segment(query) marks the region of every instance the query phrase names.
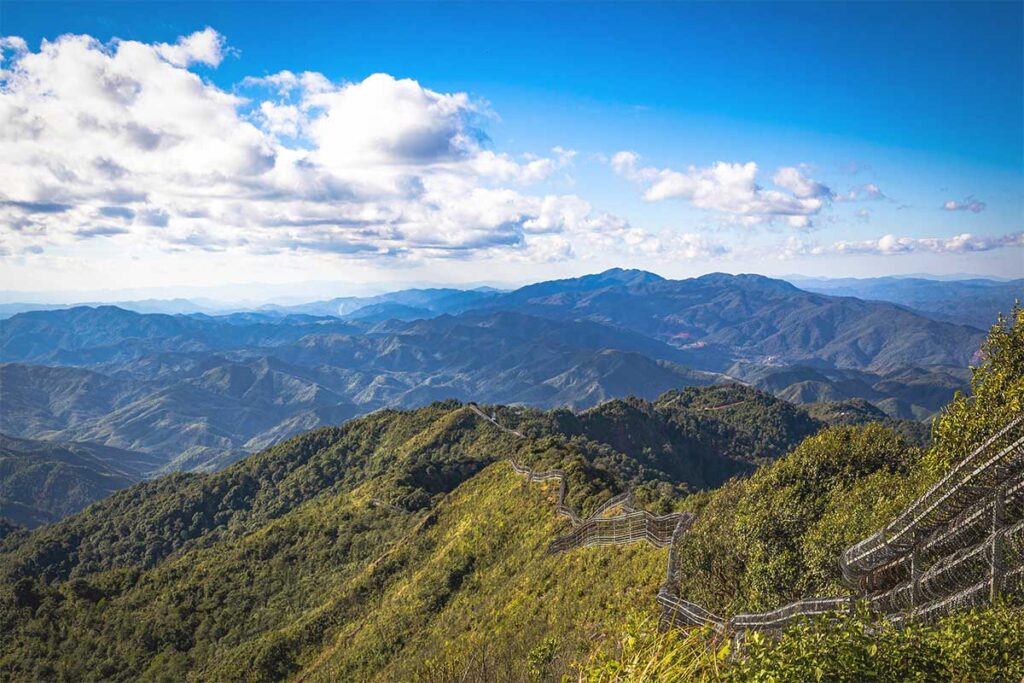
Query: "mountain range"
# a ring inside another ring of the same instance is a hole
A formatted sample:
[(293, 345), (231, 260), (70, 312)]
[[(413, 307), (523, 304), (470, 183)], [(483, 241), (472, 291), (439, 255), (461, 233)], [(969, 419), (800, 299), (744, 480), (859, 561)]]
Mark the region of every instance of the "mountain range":
[(88, 443), (29, 440), (0, 435), (0, 517), (5, 517), (16, 525), (30, 528), (54, 522), (78, 511), (90, 504), (141, 480), (161, 465), (158, 456)]
[[(877, 531), (1020, 409), (1024, 388), (1024, 312), (988, 334), (969, 383), (971, 393), (942, 405), (933, 424), (893, 417), (879, 407), (884, 394), (919, 407), (938, 401), (958, 375), (946, 366), (888, 365), (907, 348), (877, 321), (895, 307), (792, 291), (789, 284), (758, 280), (686, 282), (677, 286), (644, 274), (620, 273), (521, 292), (506, 304), (412, 321), (353, 321), (306, 315), (148, 316), (112, 308), (26, 313), (0, 325), (7, 360), (0, 368), (0, 430), (39, 434), (0, 437), (0, 678), (5, 680), (452, 681), (604, 680), (631, 667), (708, 667), (734, 681), (766, 681), (779, 670), (797, 671), (785, 680), (846, 680), (850, 660), (867, 679), (884, 666), (889, 680), (918, 680), (935, 670), (952, 680), (1015, 681), (1024, 671), (1021, 611), (998, 605), (899, 630), (861, 614), (791, 628), (798, 655), (755, 633), (735, 656), (731, 642), (707, 630), (671, 631), (652, 654), (632, 655), (628, 648), (657, 632), (652, 615), (662, 588), (724, 616), (767, 610), (810, 596), (846, 594), (837, 557), (849, 546)], [(569, 532), (560, 503), (584, 516), (613, 513), (628, 490), (630, 503), (649, 514), (689, 513), (689, 526), (669, 551), (639, 543), (551, 552), (553, 540)], [(676, 306), (687, 325), (716, 341), (672, 340), (673, 318), (626, 329), (629, 297), (642, 318), (648, 297), (684, 302), (696, 292), (734, 308), (714, 322), (698, 303)], [(897, 307), (932, 355), (951, 363), (967, 354), (973, 328), (941, 323)], [(520, 396), (514, 406), (429, 398), (458, 392)], [(874, 392), (874, 397), (796, 404), (775, 395), (791, 391), (802, 399), (827, 389), (838, 395)], [(832, 354), (836, 329), (846, 330), (856, 350)], [(788, 312), (809, 338), (771, 322)], [(769, 346), (792, 365), (770, 365), (764, 346)], [(560, 471), (559, 479), (521, 476), (526, 472)], [(728, 330), (739, 326), (749, 335), (730, 344)], [(1010, 557), (1019, 560), (1020, 539), (1010, 539)], [(718, 366), (753, 380), (742, 385)]]
[[(466, 290), (447, 287), (402, 290), (368, 296), (346, 296), (295, 304), (265, 304), (219, 301), (206, 298), (140, 299), (117, 301), (110, 303), (34, 303), (13, 301), (0, 304), (0, 319), (24, 312), (40, 310), (59, 310), (83, 306), (94, 307), (108, 305), (140, 313), (187, 314), (204, 314), (221, 317), (257, 311), (262, 314), (285, 315), (300, 313), (349, 319), (413, 319), (466, 311), (487, 300), (509, 292), (491, 287), (478, 287)], [(1006, 313), (1024, 292), (1024, 280), (996, 280), (970, 275), (942, 277), (931, 275), (865, 278), (814, 278), (795, 275), (781, 278), (805, 291), (897, 304), (934, 319), (987, 329), (1000, 313)], [(596, 280), (607, 280), (617, 269), (604, 273), (571, 279), (582, 284)], [(642, 271), (623, 271), (651, 281), (661, 280), (660, 276)], [(2, 292), (5, 298), (17, 297), (14, 292)]]
[(333, 300), (299, 307), (244, 311), (224, 315), (139, 313), (109, 306), (23, 312), (0, 322), (0, 432), (14, 438), (97, 445), (145, 455), (151, 466), (140, 477), (176, 470), (211, 471), (298, 433), (384, 408), (413, 408), (446, 399), (582, 409), (619, 397), (653, 398), (681, 387), (738, 382), (760, 387), (786, 400), (805, 404), (863, 399), (893, 418), (926, 420), (969, 381), (969, 367), (985, 335), (975, 327), (939, 321), (900, 305), (806, 292), (784, 281), (759, 276), (714, 274), (686, 280), (668, 280), (644, 271), (614, 269), (600, 274), (538, 283), (512, 291), (411, 290), (364, 300)]

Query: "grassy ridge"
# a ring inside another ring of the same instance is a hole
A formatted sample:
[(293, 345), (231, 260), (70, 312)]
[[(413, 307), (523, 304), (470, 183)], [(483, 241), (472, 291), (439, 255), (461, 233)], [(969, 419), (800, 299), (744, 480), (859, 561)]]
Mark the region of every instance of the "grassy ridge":
[(350, 623), (336, 636), (335, 645), (308, 666), (307, 680), (406, 680), (418, 676), (433, 676), (451, 661), (487, 668), (500, 679), (520, 672), (531, 651), (549, 644), (562, 660), (587, 654), (597, 642), (613, 640), (626, 621), (627, 614), (637, 604), (652, 605), (668, 554), (639, 544), (626, 548), (606, 548), (594, 552), (552, 556), (546, 554), (547, 544), (566, 523), (553, 515), (554, 487), (528, 486), (504, 464), (496, 464), (458, 489), (437, 511), (437, 522), (401, 552), (419, 559), (406, 565), (382, 599), (362, 619)]

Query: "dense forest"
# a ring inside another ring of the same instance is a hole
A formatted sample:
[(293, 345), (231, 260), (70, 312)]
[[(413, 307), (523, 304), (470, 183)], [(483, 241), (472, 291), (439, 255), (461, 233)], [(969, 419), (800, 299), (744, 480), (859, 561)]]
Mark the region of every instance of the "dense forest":
[(739, 681), (878, 680), (1019, 681), (1024, 672), (1024, 616), (1009, 604), (899, 631), (876, 623), (865, 613), (827, 624), (799, 624), (777, 639), (753, 636), (735, 653), (731, 640), (700, 629), (659, 633), (652, 619), (668, 552), (639, 544), (547, 554), (547, 543), (567, 525), (553, 510), (557, 489), (525, 482), (504, 461), (510, 457), (534, 467), (566, 471), (569, 503), (583, 514), (631, 486), (644, 507), (695, 511), (698, 521), (680, 541), (685, 569), (680, 594), (728, 614), (837, 590), (841, 548), (875, 530), (1009, 417), (1024, 409), (1024, 312), (992, 329), (968, 396), (958, 396), (942, 413), (929, 434), (856, 402), (799, 408), (755, 389), (734, 385), (672, 390), (653, 402), (634, 399), (607, 402), (582, 413), (484, 405), (483, 410), (527, 436), (523, 440), (497, 429), (458, 401), (441, 402), (413, 411), (385, 410), (296, 437), (211, 474), (176, 474), (130, 486), (62, 521), (30, 531), (5, 524), (0, 535), (0, 679), (41, 681), (502, 680), (735, 680)]

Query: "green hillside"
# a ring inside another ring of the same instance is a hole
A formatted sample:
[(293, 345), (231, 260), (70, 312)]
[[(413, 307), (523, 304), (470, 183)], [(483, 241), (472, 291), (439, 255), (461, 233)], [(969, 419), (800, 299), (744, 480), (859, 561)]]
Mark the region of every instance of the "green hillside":
[[(511, 454), (526, 462), (563, 465), (573, 483), (572, 503), (585, 510), (609, 495), (615, 476), (595, 469), (581, 454), (586, 445), (548, 437), (522, 441), (501, 433), (459, 404), (439, 404), (413, 412), (379, 412), (338, 429), (324, 429), (287, 442), (214, 475), (175, 475), (129, 488), (65, 521), (28, 535), (12, 534), (3, 541), (0, 567), (8, 578), (3, 589), (2, 669), (17, 679), (130, 680), (152, 676), (174, 680), (186, 669), (202, 680), (233, 678), (254, 662), (253, 677), (271, 679), (297, 671), (348, 628), (358, 628), (367, 651), (398, 652), (434, 618), (439, 640), (459, 614), (444, 609), (466, 583), (486, 586), (473, 609), (483, 618), (500, 584), (522, 612), (504, 615), (509, 633), (527, 630), (537, 606), (527, 598), (537, 576), (571, 596), (580, 586), (589, 591), (595, 624), (603, 619), (609, 600), (618, 600), (620, 616), (637, 603), (650, 603), (665, 559), (639, 546), (626, 553), (605, 552), (611, 575), (646, 580), (617, 586), (613, 597), (600, 583), (571, 581), (572, 569), (542, 552), (559, 522), (541, 488), (525, 486), (502, 459)], [(367, 677), (394, 657), (382, 657), (376, 662), (363, 656), (348, 662), (328, 657), (324, 662)], [(395, 612), (380, 634), (372, 626), (384, 611)], [(595, 564), (593, 580), (606, 572)]]
[[(651, 481), (684, 484), (661, 491), (660, 498), (667, 500), (680, 493), (719, 485), (732, 475), (748, 472), (765, 459), (777, 457), (822, 425), (887, 420), (884, 414), (864, 402), (862, 411), (832, 410), (814, 404), (798, 408), (759, 391), (734, 384), (669, 391), (653, 402), (632, 398), (606, 402), (584, 413), (522, 411), (515, 419), (522, 420), (528, 414), (537, 434), (583, 437), (593, 443), (585, 447), (594, 463), (620, 472), (631, 485), (652, 489)], [(33, 527), (60, 519), (142, 478), (167, 471), (166, 456), (93, 444), (33, 440), (0, 436), (0, 517), (7, 516), (23, 526)], [(270, 441), (325, 421), (339, 423), (352, 412), (344, 406), (314, 409), (312, 417), (303, 412), (282, 425)], [(180, 434), (181, 424), (144, 409), (146, 420), (130, 419), (134, 430), (150, 441), (160, 434)], [(236, 388), (250, 394), (257, 385), (269, 396), (282, 387), (279, 383), (262, 384), (270, 375), (253, 384), (251, 374), (238, 367), (234, 374), (222, 375), (219, 366), (202, 375), (241, 381)], [(247, 422), (249, 412), (225, 407), (217, 413), (221, 422)], [(910, 421), (889, 421), (922, 435), (924, 426)], [(220, 427), (206, 422), (189, 430), (194, 437)], [(205, 412), (202, 400), (189, 401), (189, 413)], [(172, 462), (183, 463), (199, 451), (185, 450)], [(614, 461), (620, 451), (631, 457), (628, 463)], [(0, 371), (13, 372), (14, 366), (0, 366)], [(152, 429), (151, 419), (159, 422), (159, 429)], [(38, 377), (53, 379), (48, 370)]]
[[(714, 387), (667, 393), (656, 401), (614, 401), (580, 414), (485, 406), (526, 438), (499, 430), (459, 402), (442, 402), (414, 411), (380, 411), (345, 424), (301, 435), (212, 474), (174, 475), (132, 486), (59, 523), (0, 537), (0, 677), (16, 681), (163, 680), (169, 681), (370, 680), (557, 680), (564, 673), (594, 680), (670, 680), (670, 675), (626, 678), (622, 664), (650, 641), (692, 668), (714, 662), (706, 679), (767, 680), (767, 674), (790, 665), (793, 648), (808, 648), (789, 680), (808, 680), (843, 647), (869, 649), (870, 639), (850, 643), (842, 631), (775, 642), (751, 640), (747, 660), (723, 656), (724, 641), (700, 632), (684, 637), (683, 651), (644, 630), (666, 569), (667, 552), (639, 544), (547, 554), (548, 543), (569, 524), (555, 513), (556, 484), (527, 484), (504, 460), (510, 457), (537, 469), (561, 468), (567, 475), (568, 503), (583, 514), (632, 485), (642, 505), (697, 511), (697, 523), (681, 540), (684, 568), (680, 594), (727, 614), (838, 590), (838, 551), (878, 527), (988, 431), (1024, 406), (1024, 313), (1014, 328), (993, 330), (987, 350), (989, 362), (975, 373), (973, 399), (957, 399), (934, 429), (934, 444), (926, 451), (883, 424), (849, 425), (871, 419), (866, 408), (824, 407), (816, 416), (747, 387)], [(955, 680), (1002, 680), (984, 660), (993, 648), (1008, 675), (1023, 675), (1020, 611), (990, 611), (978, 616), (983, 653), (961, 660), (986, 675)], [(952, 671), (954, 656), (938, 645), (897, 672)], [(824, 678), (820, 680), (907, 680), (890, 673), (873, 678)], [(908, 645), (896, 634), (887, 653)], [(721, 483), (734, 472), (754, 474)], [(826, 420), (847, 424), (822, 430)]]

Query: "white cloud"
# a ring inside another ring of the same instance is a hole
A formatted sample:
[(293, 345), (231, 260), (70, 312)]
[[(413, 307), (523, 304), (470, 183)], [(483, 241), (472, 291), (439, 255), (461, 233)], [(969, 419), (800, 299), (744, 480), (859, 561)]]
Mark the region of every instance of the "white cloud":
[(671, 236), (665, 246), (665, 253), (672, 258), (685, 259), (689, 260), (715, 258), (727, 255), (731, 250), (725, 245), (710, 239), (703, 235), (692, 233), (685, 233)]
[(782, 257), (815, 256), (828, 256), (846, 254), (861, 254), (886, 256), (916, 253), (961, 254), (1024, 246), (1024, 232), (1016, 232), (1000, 236), (976, 236), (966, 233), (946, 238), (918, 238), (900, 237), (890, 234), (885, 235), (877, 239), (858, 241), (837, 241), (830, 244), (820, 244), (795, 238), (789, 238), (782, 252)]
[(947, 211), (969, 211), (973, 213), (979, 213), (985, 210), (987, 206), (985, 202), (977, 200), (972, 197), (968, 197), (961, 202), (953, 200), (948, 200), (944, 203), (942, 208)]
[(763, 188), (757, 184), (758, 167), (755, 162), (739, 163), (717, 162), (710, 166), (702, 168), (691, 166), (685, 171), (639, 166), (640, 157), (633, 151), (620, 151), (611, 158), (611, 166), (616, 173), (632, 181), (646, 186), (643, 196), (645, 200), (653, 202), (669, 199), (679, 199), (691, 202), (695, 207), (721, 213), (739, 220), (743, 225), (753, 225), (782, 218), (791, 226), (799, 228), (809, 227), (813, 216), (818, 214), (830, 200), (831, 193), (828, 187), (807, 177), (797, 168), (789, 167), (780, 168), (773, 177), (774, 184), (788, 192)]
[(186, 37), (182, 37), (174, 44), (159, 43), (155, 47), (156, 52), (162, 57), (175, 66), (186, 67), (195, 63), (200, 63), (215, 67), (220, 64), (224, 56), (224, 49), (225, 45), (222, 35), (208, 27), (202, 31), (196, 32)]
[(348, 169), (381, 164), (401, 164), (422, 165), (470, 157), (478, 148), (479, 131), (471, 125), (471, 115), (477, 108), (465, 93), (445, 94), (434, 92), (409, 79), (396, 79), (389, 75), (377, 73), (358, 83), (351, 83), (331, 90), (305, 95), (303, 108), (321, 111), (310, 122), (311, 137), (316, 146), (315, 160), (326, 168)]
[(638, 167), (640, 157), (637, 153), (630, 151), (621, 151), (614, 154), (609, 162), (616, 173), (626, 178), (635, 182), (642, 182), (656, 177), (657, 173), (654, 169), (648, 168), (642, 169)]
[(837, 202), (846, 202), (878, 200), (885, 199), (886, 195), (882, 191), (879, 186), (873, 183), (865, 183), (865, 184), (852, 188), (845, 193), (838, 193), (833, 195), (833, 200)]
[(196, 65), (217, 66), (230, 51), (220, 33), (207, 28), (170, 44), (117, 40), (105, 45), (88, 36), (66, 35), (30, 52), (22, 39), (9, 37), (0, 42), (0, 213), (0, 253), (13, 255), (73, 247), (85, 239), (175, 251), (237, 249), (256, 254), (311, 251), (347, 258), (429, 259), (505, 253), (528, 259), (569, 258), (575, 242), (612, 244), (619, 249), (642, 248), (641, 231), (622, 220), (599, 213), (580, 197), (524, 191), (572, 165), (576, 152), (557, 146), (547, 156), (513, 155), (492, 150), (482, 127), (490, 115), (487, 104), (464, 93), (438, 93), (414, 81), (377, 73), (360, 82), (333, 83), (321, 74), (284, 72), (243, 81), (237, 94), (220, 89), (191, 70)]
[(831, 193), (828, 187), (807, 177), (798, 169), (794, 167), (784, 167), (779, 169), (773, 177), (773, 182), (778, 186), (788, 190), (796, 197), (802, 199), (824, 197), (829, 197)]
[(4, 58), (3, 54), (5, 50), (10, 50), (14, 52), (26, 52), (28, 48), (26, 41), (22, 38), (15, 36), (0, 36), (0, 62)]
[(469, 162), (470, 167), (479, 175), (505, 182), (515, 182), (519, 184), (533, 184), (547, 179), (556, 171), (570, 166), (575, 155), (574, 151), (556, 147), (551, 150), (555, 157), (537, 157), (529, 155), (520, 163), (507, 154), (499, 154), (489, 150), (478, 151)]
[(269, 101), (260, 102), (258, 118), (262, 121), (264, 129), (274, 135), (290, 137), (297, 137), (301, 131), (301, 126), (305, 118), (296, 105), (274, 103)]

